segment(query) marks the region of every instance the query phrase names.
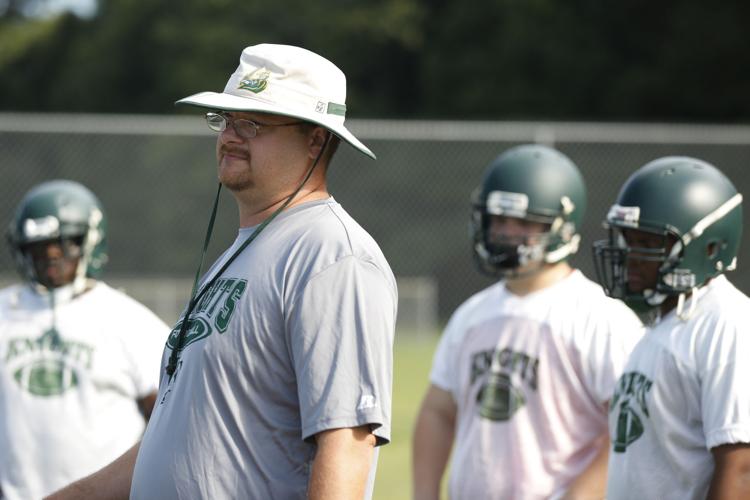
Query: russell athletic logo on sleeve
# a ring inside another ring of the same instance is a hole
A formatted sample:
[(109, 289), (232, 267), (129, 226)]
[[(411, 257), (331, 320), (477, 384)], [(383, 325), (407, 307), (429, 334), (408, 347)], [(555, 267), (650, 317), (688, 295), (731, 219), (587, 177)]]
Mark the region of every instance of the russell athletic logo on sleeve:
[(361, 397), (358, 405), (356, 410), (362, 410), (374, 408), (378, 406), (376, 400), (375, 396), (367, 394)]

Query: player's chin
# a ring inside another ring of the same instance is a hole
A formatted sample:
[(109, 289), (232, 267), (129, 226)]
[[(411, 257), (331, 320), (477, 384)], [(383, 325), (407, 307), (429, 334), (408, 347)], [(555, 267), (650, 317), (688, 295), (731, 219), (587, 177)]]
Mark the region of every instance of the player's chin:
[(241, 191), (249, 188), (252, 184), (247, 175), (239, 175), (235, 174), (233, 175), (227, 172), (220, 171), (218, 177), (219, 182), (228, 189), (232, 191)]
[(248, 163), (237, 160), (229, 159), (224, 158), (219, 164), (217, 168), (217, 176), (222, 183), (229, 182), (234, 178), (238, 178), (247, 177), (250, 169)]
[(654, 288), (646, 286), (642, 280), (630, 280), (629, 278), (627, 286), (629, 292), (634, 293), (640, 293), (649, 288)]

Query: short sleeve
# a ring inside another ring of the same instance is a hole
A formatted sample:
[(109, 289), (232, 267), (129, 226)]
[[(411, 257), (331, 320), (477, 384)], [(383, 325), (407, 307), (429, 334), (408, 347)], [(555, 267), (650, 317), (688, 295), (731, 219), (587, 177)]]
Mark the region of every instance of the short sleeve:
[(750, 443), (750, 366), (750, 328), (740, 327), (740, 323), (723, 318), (708, 327), (706, 345), (701, 347), (699, 375), (701, 387), (701, 409), (707, 450), (723, 444)]
[(449, 321), (440, 339), (434, 355), (430, 375), (430, 382), (437, 387), (453, 394), (454, 400), (457, 395), (457, 378), (455, 375), (457, 372), (457, 361), (456, 357), (457, 349), (457, 337), (459, 336), (460, 314), (454, 314)]
[(351, 256), (337, 262), (310, 279), (297, 302), (289, 313), (287, 333), (297, 380), (303, 439), (307, 439), (324, 430), (370, 425), (379, 444), (390, 442), (390, 425), (392, 378), (392, 352), (397, 302), (395, 284), (384, 272), (371, 262)]
[(580, 346), (581, 353), (585, 376), (589, 390), (598, 403), (603, 404), (608, 402), (613, 394), (615, 384), (622, 373), (631, 352), (644, 332), (644, 327), (636, 315), (625, 305), (613, 299), (605, 298), (598, 308), (588, 304), (590, 324), (584, 328), (586, 335)]

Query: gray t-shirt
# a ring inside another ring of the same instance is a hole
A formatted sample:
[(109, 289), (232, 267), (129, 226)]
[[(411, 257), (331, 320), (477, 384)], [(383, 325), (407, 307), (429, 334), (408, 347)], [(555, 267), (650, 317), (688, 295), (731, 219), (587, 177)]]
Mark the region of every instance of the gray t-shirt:
[[(305, 497), (315, 451), (314, 434), (330, 429), (370, 425), (380, 445), (389, 442), (392, 377), (392, 349), (398, 293), (393, 275), (376, 242), (332, 198), (300, 205), (280, 214), (236, 259), (198, 303), (191, 317), (178, 368), (171, 380), (164, 371), (180, 325), (175, 326), (165, 348), (158, 400), (139, 451), (133, 478), (130, 498), (195, 498), (294, 499)], [(254, 230), (241, 228), (237, 239), (206, 274), (205, 283)], [(368, 490), (372, 491), (373, 469)]]

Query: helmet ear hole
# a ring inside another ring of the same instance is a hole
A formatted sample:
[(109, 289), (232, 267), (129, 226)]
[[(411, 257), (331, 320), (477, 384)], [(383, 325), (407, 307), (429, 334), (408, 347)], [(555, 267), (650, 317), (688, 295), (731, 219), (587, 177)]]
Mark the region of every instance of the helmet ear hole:
[(706, 247), (707, 257), (712, 260), (716, 258), (719, 254), (721, 248), (726, 245), (721, 245), (718, 241), (714, 240), (708, 243)]

